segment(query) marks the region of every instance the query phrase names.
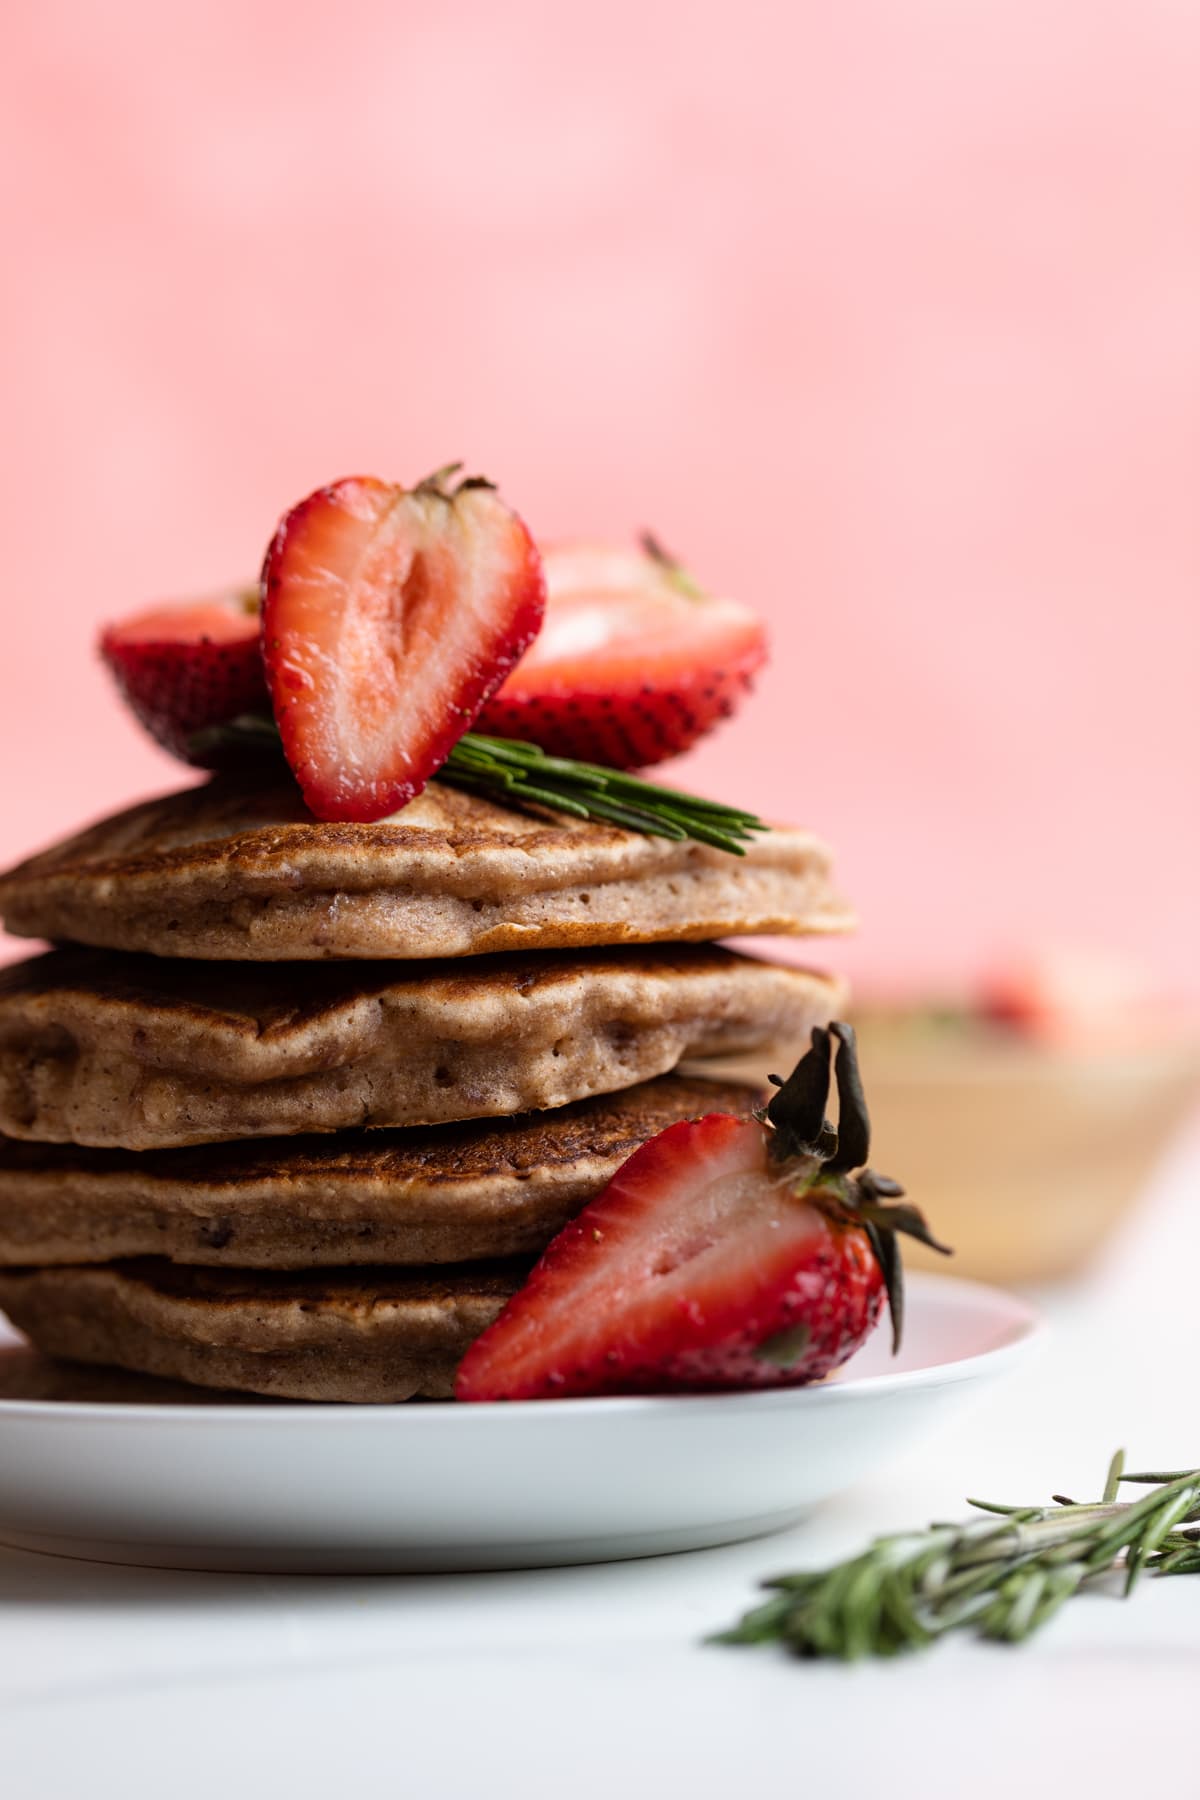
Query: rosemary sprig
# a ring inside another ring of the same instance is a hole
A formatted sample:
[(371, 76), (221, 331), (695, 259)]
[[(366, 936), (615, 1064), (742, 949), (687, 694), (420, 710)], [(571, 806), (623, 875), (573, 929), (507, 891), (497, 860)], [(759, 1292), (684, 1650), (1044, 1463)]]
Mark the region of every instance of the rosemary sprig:
[[(550, 756), (534, 744), (468, 732), (460, 739), (437, 774), (437, 780), (513, 805), (547, 807), (579, 818), (604, 820), (641, 833), (680, 841), (692, 839), (740, 856), (753, 835), (770, 827), (755, 814), (596, 765)], [(246, 752), (279, 754), (279, 733), (273, 718), (249, 714), (195, 734), (188, 748), (204, 760), (216, 756), (224, 765)]]
[[(1125, 1573), (1124, 1592), (1130, 1594), (1145, 1569), (1162, 1575), (1200, 1572), (1200, 1470), (1124, 1475), (1122, 1451), (1112, 1461), (1101, 1501), (1081, 1504), (1057, 1495), (1051, 1507), (1011, 1507), (969, 1499), (986, 1517), (876, 1539), (862, 1554), (825, 1570), (785, 1575), (764, 1583), (772, 1597), (711, 1641), (724, 1644), (778, 1643), (797, 1656), (852, 1660), (929, 1646), (949, 1632), (967, 1629), (987, 1639), (1010, 1643), (1023, 1642), (1086, 1585), (1118, 1569)], [(1121, 1482), (1151, 1484), (1152, 1491), (1132, 1503), (1116, 1501)]]

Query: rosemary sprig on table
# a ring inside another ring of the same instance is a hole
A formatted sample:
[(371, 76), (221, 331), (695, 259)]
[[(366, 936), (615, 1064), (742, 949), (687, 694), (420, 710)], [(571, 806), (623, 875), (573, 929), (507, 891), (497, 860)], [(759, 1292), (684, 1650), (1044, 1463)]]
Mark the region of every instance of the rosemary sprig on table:
[[(1112, 1459), (1101, 1502), (1081, 1504), (1057, 1495), (1051, 1507), (1011, 1507), (970, 1500), (986, 1517), (876, 1539), (863, 1553), (825, 1570), (790, 1574), (765, 1582), (773, 1596), (712, 1641), (725, 1644), (779, 1643), (800, 1657), (851, 1660), (929, 1646), (950, 1631), (966, 1629), (988, 1639), (1011, 1643), (1024, 1641), (1085, 1585), (1117, 1569), (1123, 1572), (1126, 1595), (1146, 1569), (1156, 1574), (1200, 1573), (1200, 1470), (1123, 1474), (1123, 1452)], [(1152, 1485), (1152, 1491), (1131, 1503), (1116, 1501), (1120, 1482)]]
[[(505, 804), (546, 807), (584, 819), (604, 820), (637, 832), (677, 840), (692, 839), (740, 856), (754, 833), (770, 829), (757, 815), (604, 767), (548, 755), (534, 744), (468, 732), (460, 739), (437, 774), (438, 781), (479, 793)], [(279, 753), (281, 740), (274, 720), (261, 715), (247, 715), (197, 733), (189, 748), (206, 758), (216, 752), (230, 761), (242, 752)]]

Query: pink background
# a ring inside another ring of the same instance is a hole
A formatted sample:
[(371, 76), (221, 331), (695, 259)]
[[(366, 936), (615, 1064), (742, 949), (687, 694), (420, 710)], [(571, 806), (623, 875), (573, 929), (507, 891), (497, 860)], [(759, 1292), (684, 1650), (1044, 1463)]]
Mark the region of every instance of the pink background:
[(877, 980), (955, 982), (1010, 944), (1062, 939), (1132, 951), (1177, 984), (1195, 984), (1200, 403), (1200, 8), (1167, 0), (737, 4), (461, 0), (449, 8), (384, 1), (52, 4), (10, 20), (0, 74), (5, 619), (0, 854), (6, 859), (175, 777), (116, 707), (90, 647), (99, 620), (253, 572), (279, 511), (323, 480), (362, 470), (410, 480), (455, 455), (496, 478), (539, 534), (622, 534), (648, 523), (707, 580), (764, 610), (776, 652), (757, 699), (680, 776), (815, 826), (834, 839), (865, 930), (844, 961)]

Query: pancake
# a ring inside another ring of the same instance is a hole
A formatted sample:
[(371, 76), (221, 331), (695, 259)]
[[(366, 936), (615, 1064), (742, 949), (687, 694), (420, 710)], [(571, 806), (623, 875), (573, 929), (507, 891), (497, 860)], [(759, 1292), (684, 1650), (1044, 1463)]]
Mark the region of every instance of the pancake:
[(228, 1403), (270, 1405), (264, 1397), (203, 1388), (110, 1367), (71, 1362), (50, 1357), (28, 1344), (0, 1344), (0, 1401), (59, 1402), (69, 1404), (140, 1405), (210, 1405)]
[(741, 858), (691, 841), (679, 843), (548, 812), (536, 817), (436, 783), (391, 820), (374, 824), (320, 824), (308, 814), (293, 783), (221, 779), (116, 814), (0, 876), (0, 914), (12, 934), (174, 957), (248, 961), (461, 957), (498, 952), (846, 930), (854, 922), (830, 886), (830, 856), (822, 842), (802, 830), (778, 829), (760, 836)]
[(762, 1097), (756, 1087), (666, 1076), (624, 1092), (502, 1122), (453, 1125), (401, 1132), (349, 1133), (142, 1153), (52, 1146), (0, 1139), (0, 1266), (77, 1264), (156, 1255), (187, 1264), (289, 1269), (361, 1264), (441, 1264), (537, 1254), (647, 1138), (677, 1122), (717, 1111), (746, 1116)]
[(428, 1125), (552, 1108), (667, 1073), (683, 1058), (744, 1052), (782, 1041), (795, 1048), (840, 1009), (844, 990), (832, 979), (706, 945), (530, 955), (399, 969), (394, 965), (208, 965), (81, 950), (54, 951), (0, 971), (0, 1131), (13, 1138), (139, 1150), (364, 1127)]
[(196, 1385), (314, 1401), (386, 1402), (451, 1398), (455, 1369), (469, 1345), (490, 1324), (525, 1277), (528, 1262), (483, 1264), (425, 1272), (343, 1270), (323, 1276), (188, 1268), (148, 1259), (94, 1267), (0, 1271), (0, 1306), (45, 1354), (84, 1363), (101, 1363)]

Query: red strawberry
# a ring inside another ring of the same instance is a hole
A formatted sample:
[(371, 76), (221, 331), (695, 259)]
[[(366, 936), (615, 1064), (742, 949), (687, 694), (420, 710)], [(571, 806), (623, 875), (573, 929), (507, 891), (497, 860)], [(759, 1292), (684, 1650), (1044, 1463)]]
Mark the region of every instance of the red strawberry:
[(1082, 949), (1044, 949), (987, 970), (978, 985), (977, 1008), (984, 1017), (1036, 1041), (1065, 1047), (1083, 1044), (1126, 1044), (1147, 1027), (1153, 1028), (1156, 1009), (1153, 985), (1141, 967), (1111, 954)]
[(539, 630), (545, 599), (541, 558), (525, 526), (487, 483), (472, 479), (452, 487), (447, 469), (411, 490), (370, 477), (347, 478), (310, 495), (282, 519), (263, 568), (263, 652), (271, 698), (288, 760), (312, 811), (321, 819), (371, 821), (390, 815), (421, 791)]
[(846, 1361), (876, 1323), (885, 1288), (889, 1293), (896, 1341), (902, 1321), (902, 1299), (894, 1233), (901, 1229), (933, 1242), (915, 1208), (885, 1204), (902, 1190), (866, 1169), (854, 1178), (848, 1171), (865, 1153), (868, 1134), (850, 1027), (836, 1025), (841, 1136), (823, 1119), (831, 1057), (831, 1031), (814, 1031), (813, 1048), (772, 1101), (760, 1123), (718, 1114), (672, 1126), (636, 1151), (601, 1194), (554, 1240), (518, 1294), (468, 1352), (457, 1375), (456, 1396), (465, 1401), (771, 1387), (815, 1381)]
[(107, 627), (100, 638), (100, 651), (127, 703), (144, 726), (165, 749), (185, 761), (210, 767), (211, 759), (189, 747), (193, 734), (250, 711), (265, 709), (266, 699), (255, 590), (189, 603), (171, 605), (138, 614)]
[(684, 751), (735, 710), (767, 655), (763, 624), (742, 605), (708, 596), (649, 539), (642, 552), (587, 546), (562, 547), (544, 552), (548, 599), (545, 627), (538, 641), (482, 711), (480, 730), (531, 740), (551, 753), (627, 769), (653, 764)]

